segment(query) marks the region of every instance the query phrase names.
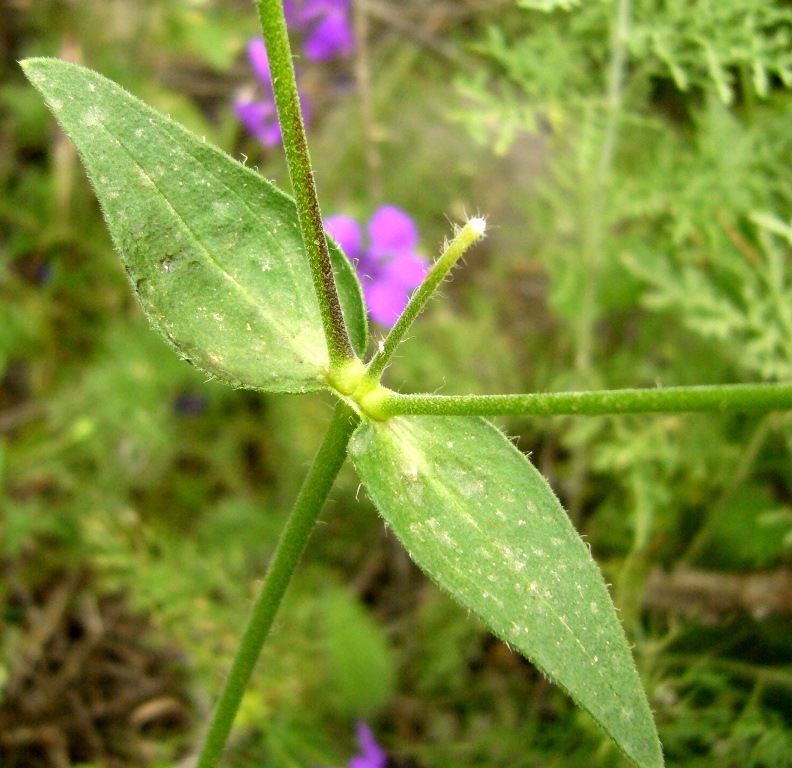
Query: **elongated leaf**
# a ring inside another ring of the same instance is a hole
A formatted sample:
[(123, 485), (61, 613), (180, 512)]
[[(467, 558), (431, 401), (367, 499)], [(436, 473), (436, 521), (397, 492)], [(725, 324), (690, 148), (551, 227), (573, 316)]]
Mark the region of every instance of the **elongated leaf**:
[[(100, 202), (113, 239), (150, 322), (193, 364), (231, 385), (269, 390), (299, 392), (319, 388), (329, 363), (307, 257), (301, 242), (295, 202), (260, 176), (132, 96), (116, 84), (91, 70), (54, 59), (31, 59), (22, 63), (26, 73), (77, 147)], [(357, 350), (365, 348), (367, 327), (361, 289), (351, 266), (337, 246), (330, 246), (344, 313)]]
[(350, 455), (371, 498), (415, 561), (434, 580), (488, 624), (495, 633), (526, 656), (588, 711), (626, 754), (642, 768), (657, 768), (664, 763), (653, 720), (624, 635), (600, 572), (544, 478), (500, 432), (484, 420), (473, 417), (418, 417), (364, 423), (355, 433), (349, 447)]

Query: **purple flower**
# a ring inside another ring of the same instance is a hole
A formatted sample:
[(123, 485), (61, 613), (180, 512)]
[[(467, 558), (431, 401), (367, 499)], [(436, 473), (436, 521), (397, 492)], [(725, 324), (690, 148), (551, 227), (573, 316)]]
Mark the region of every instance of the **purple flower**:
[(347, 768), (383, 768), (387, 765), (388, 759), (386, 754), (376, 741), (369, 727), (361, 721), (357, 725), (357, 737), (360, 749), (360, 753), (351, 759)]
[(339, 244), (347, 256), (356, 266), (356, 270), (361, 280), (368, 310), (374, 320), (387, 327), (392, 327), (407, 305), (410, 291), (420, 285), (429, 267), (427, 261), (415, 252), (418, 241), (418, 230), (412, 219), (402, 210), (394, 206), (382, 206), (374, 214), (368, 224), (368, 248), (363, 248), (361, 227), (350, 217), (341, 215), (328, 218), (325, 222), (326, 230)]
[[(259, 88), (264, 98), (257, 98), (252, 91), (241, 92), (235, 99), (233, 106), (236, 116), (250, 134), (266, 147), (274, 147), (281, 143), (282, 137), (278, 119), (266, 49), (262, 38), (253, 38), (248, 45), (248, 60), (258, 80)], [(300, 100), (304, 122), (308, 125), (310, 118), (310, 105), (301, 93)]]
[(386, 768), (388, 761), (388, 756), (382, 748), (376, 741), (370, 728), (363, 722), (359, 721), (356, 727), (356, 733), (359, 746), (359, 753), (351, 759), (348, 764), (348, 768)]
[(259, 37), (250, 40), (248, 44), (248, 58), (250, 65), (263, 87), (268, 93), (272, 93), (271, 75), (266, 48), (263, 38)]
[(355, 47), (354, 35), (350, 21), (350, 0), (285, 0), (284, 7), (287, 23), (291, 29), (306, 33), (303, 48), (306, 58), (315, 62), (326, 61), (336, 56), (350, 56)]
[(186, 416), (200, 416), (206, 409), (208, 404), (207, 400), (203, 395), (193, 392), (186, 392), (177, 396), (175, 403), (175, 409), (178, 414)]
[(274, 101), (257, 100), (245, 95), (241, 95), (234, 100), (234, 110), (238, 119), (249, 133), (253, 136), (263, 145), (267, 147), (274, 147), (281, 143), (282, 138)]

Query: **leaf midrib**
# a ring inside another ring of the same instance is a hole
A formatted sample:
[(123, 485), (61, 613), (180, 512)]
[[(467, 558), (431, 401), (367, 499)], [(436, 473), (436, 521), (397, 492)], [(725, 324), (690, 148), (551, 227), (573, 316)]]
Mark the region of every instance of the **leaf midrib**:
[[(183, 150), (187, 156), (201, 167), (205, 173), (239, 201), (255, 221), (267, 229), (267, 235), (275, 240), (275, 232), (269, 230), (268, 222), (254, 211), (247, 200), (234, 188), (230, 186), (218, 176), (197, 156)], [(259, 183), (263, 180), (259, 175), (242, 165), (229, 156), (226, 155), (222, 158), (231, 162), (235, 170), (242, 171), (248, 175), (253, 183)], [(292, 260), (286, 257), (284, 260), (288, 268), (295, 295), (297, 295), (300, 282), (295, 274)], [(187, 138), (194, 141), (194, 136), (180, 125), (172, 121), (165, 124), (165, 128), (174, 131), (183, 133)], [(287, 203), (293, 203), (288, 196), (273, 185), (268, 191), (274, 192), (282, 199), (278, 202)], [(147, 110), (148, 106), (141, 102)], [(309, 297), (314, 298), (312, 292)], [(162, 116), (156, 115), (160, 120)]]
[[(591, 667), (595, 670), (615, 697), (621, 704), (624, 709), (628, 709), (628, 704), (614, 687), (606, 675), (601, 666), (596, 663), (574, 631), (568, 625), (550, 602), (540, 593), (534, 593), (572, 637), (588, 661)], [(444, 488), (445, 484), (438, 481), (436, 474), (430, 471), (425, 471), (425, 476), (434, 489), (441, 491), (440, 495), (450, 500), (457, 498)], [(456, 503), (448, 505), (460, 513), (462, 517), (466, 518), (482, 536), (486, 538), (475, 519), (462, 509)], [(476, 589), (476, 583), (461, 571), (459, 571), (463, 578)], [(514, 451), (518, 450), (509, 441), (509, 445)], [(482, 419), (487, 426), (496, 431), (495, 427), (491, 427), (486, 421)], [(526, 461), (525, 457), (520, 454), (521, 458)], [(519, 572), (513, 571), (519, 576)]]
[[(173, 205), (169, 199), (123, 141), (102, 121), (98, 121), (98, 125), (117, 142), (133, 163), (151, 184), (158, 194), (192, 238), (197, 246), (205, 255), (208, 261), (228, 280), (234, 285), (248, 302), (269, 322), (279, 330), (289, 342), (294, 352), (299, 355), (302, 349), (304, 353), (304, 360), (311, 366), (315, 366), (320, 375), (326, 370), (323, 365), (314, 361), (314, 351), (308, 347), (298, 343), (299, 337), (293, 330), (279, 321), (274, 315), (267, 311), (266, 305), (260, 303), (249, 291), (224, 269)], [(228, 189), (226, 185), (210, 172), (196, 159), (199, 165), (214, 179)], [(248, 206), (248, 211), (253, 214), (252, 210)], [(194, 159), (193, 155), (188, 155)]]

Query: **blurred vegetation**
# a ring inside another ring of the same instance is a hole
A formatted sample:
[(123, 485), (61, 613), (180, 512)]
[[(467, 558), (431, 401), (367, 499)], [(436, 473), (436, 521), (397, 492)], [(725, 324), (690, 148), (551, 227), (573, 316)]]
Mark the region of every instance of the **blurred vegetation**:
[[(791, 379), (792, 371), (792, 90), (792, 5), (783, 0), (367, 0), (369, 37), (354, 59), (302, 65), (302, 81), (316, 108), (310, 137), (325, 214), (346, 213), (365, 219), (383, 201), (403, 207), (419, 223), (425, 254), (435, 255), (452, 218), (479, 211), (488, 215), (493, 232), (422, 318), (387, 377), (400, 390), (482, 393)], [(19, 596), (40, 593), (72, 574), (92, 574), (84, 589), (105, 599), (122, 594), (129, 610), (149, 618), (148, 644), (180, 648), (195, 725), (191, 736), (161, 741), (147, 759), (164, 767), (188, 757), (230, 661), (257, 583), (330, 411), (324, 396), (290, 398), (224, 389), (180, 362), (144, 324), (77, 158), (15, 62), (29, 55), (57, 55), (95, 68), (288, 189), (281, 151), (262, 149), (237, 126), (229, 107), (235, 90), (252, 81), (243, 50), (257, 26), (248, 0), (0, 0), (0, 541), (1, 691), (14, 679), (40, 615)], [(792, 765), (792, 589), (788, 577), (792, 523), (792, 422), (780, 412), (762, 416), (639, 416), (514, 420), (505, 425), (551, 482), (609, 578), (657, 717), (669, 765), (772, 768)], [(424, 578), (382, 524), (347, 470), (332, 496), (245, 698), (227, 763), (238, 768), (342, 765), (354, 751), (353, 721), (366, 717), (398, 766), (618, 766), (624, 762), (585, 715)], [(775, 576), (769, 603), (740, 585)], [(681, 573), (700, 586), (687, 594), (670, 591), (669, 578)], [(20, 766), (46, 764), (36, 750), (18, 757)]]

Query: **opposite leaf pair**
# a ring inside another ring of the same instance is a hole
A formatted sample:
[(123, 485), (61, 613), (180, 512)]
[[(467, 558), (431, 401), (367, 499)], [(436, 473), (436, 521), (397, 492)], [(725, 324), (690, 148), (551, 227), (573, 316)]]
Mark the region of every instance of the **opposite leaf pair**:
[[(93, 71), (54, 60), (33, 59), (22, 65), (80, 151), (131, 281), (150, 320), (184, 358), (216, 378), (234, 386), (281, 392), (306, 392), (328, 386), (330, 364), (319, 311), (293, 201), (255, 173), (204, 142)], [(414, 559), (430, 577), (483, 620), (500, 637), (528, 657), (588, 711), (632, 760), (647, 768), (662, 766), (662, 757), (650, 710), (601, 574), (545, 479), (499, 431), (478, 417), (401, 416), (383, 420), (368, 418), (365, 409), (347, 450), (372, 500)], [(352, 266), (332, 242), (331, 254), (344, 317), (354, 349), (361, 355), (367, 344), (367, 323), (361, 290)]]

